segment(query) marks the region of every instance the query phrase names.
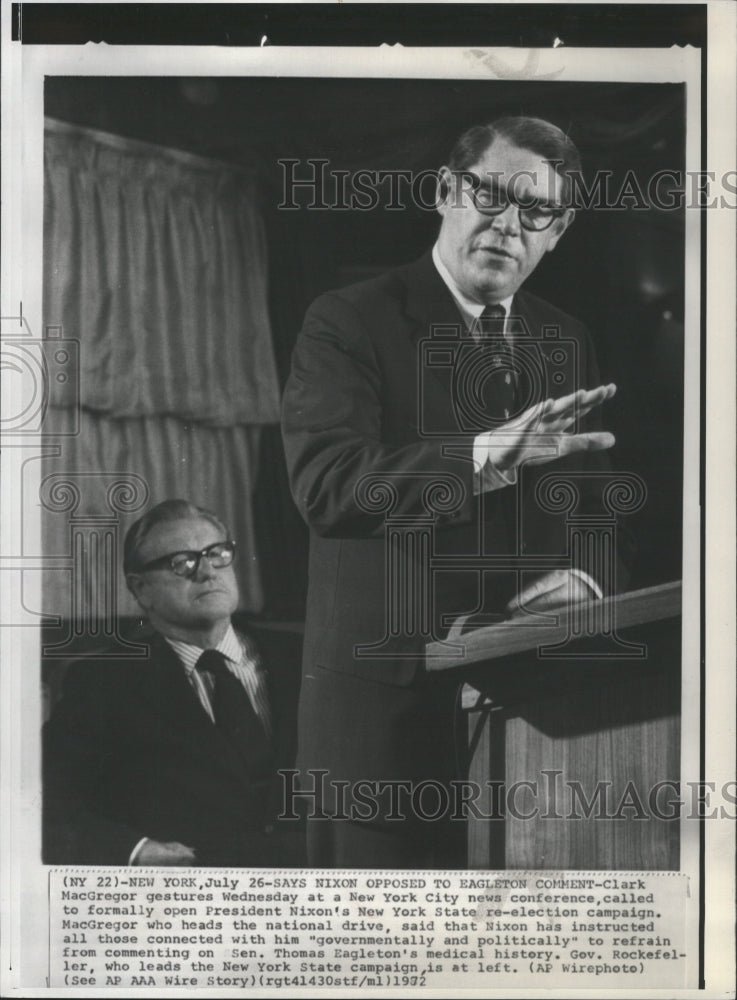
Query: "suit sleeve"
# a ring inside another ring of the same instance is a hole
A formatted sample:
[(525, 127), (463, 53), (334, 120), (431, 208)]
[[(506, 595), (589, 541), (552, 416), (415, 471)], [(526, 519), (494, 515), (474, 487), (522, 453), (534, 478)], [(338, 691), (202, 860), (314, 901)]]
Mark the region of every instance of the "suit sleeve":
[(112, 669), (92, 663), (78, 663), (71, 666), (65, 680), (63, 696), (43, 732), (44, 766), (44, 861), (48, 864), (83, 864), (128, 865), (132, 849), (147, 834), (113, 818), (101, 805), (103, 797), (110, 794), (111, 764), (123, 748), (115, 745), (115, 685), (110, 683)]
[(448, 458), (439, 442), (421, 441), (396, 446), (382, 439), (382, 373), (357, 309), (336, 294), (323, 296), (310, 308), (293, 354), (291, 374), (284, 393), (282, 428), (291, 489), (296, 504), (307, 524), (320, 535), (339, 537), (362, 537), (382, 532), (385, 513), (370, 510), (360, 488), (366, 476), (379, 477), (395, 497), (392, 516), (419, 517), (428, 513), (425, 503), (428, 485), (435, 481), (441, 493), (450, 476), (457, 487), (457, 502), (439, 520), (469, 520), (473, 512), (473, 466), (470, 460), (472, 441), (464, 458)]

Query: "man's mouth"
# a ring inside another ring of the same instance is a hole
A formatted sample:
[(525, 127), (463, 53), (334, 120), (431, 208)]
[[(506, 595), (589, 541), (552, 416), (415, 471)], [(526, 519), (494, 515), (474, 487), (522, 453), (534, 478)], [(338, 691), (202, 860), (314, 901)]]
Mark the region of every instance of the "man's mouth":
[(492, 246), (480, 246), (478, 249), (495, 258), (513, 260), (514, 258), (512, 254), (500, 247)]

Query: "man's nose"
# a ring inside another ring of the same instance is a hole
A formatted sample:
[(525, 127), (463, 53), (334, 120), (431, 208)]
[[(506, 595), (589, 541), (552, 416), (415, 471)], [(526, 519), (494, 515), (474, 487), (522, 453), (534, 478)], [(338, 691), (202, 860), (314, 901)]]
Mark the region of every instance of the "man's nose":
[(509, 235), (518, 235), (520, 230), (519, 209), (517, 205), (509, 202), (503, 211), (492, 218), (490, 224), (492, 229)]
[(207, 580), (212, 578), (216, 575), (216, 571), (207, 556), (202, 556), (199, 561), (195, 577), (198, 580)]

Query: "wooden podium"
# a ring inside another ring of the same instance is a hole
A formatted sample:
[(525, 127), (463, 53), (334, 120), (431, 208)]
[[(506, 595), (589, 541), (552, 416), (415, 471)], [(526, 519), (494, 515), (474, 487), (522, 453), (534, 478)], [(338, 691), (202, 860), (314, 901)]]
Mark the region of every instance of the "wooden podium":
[(426, 645), (428, 670), (461, 670), (464, 682), (462, 706), (468, 721), (468, 793), (481, 789), (473, 808), (468, 807), (468, 868), (610, 870), (679, 869), (679, 812), (676, 804), (680, 766), (681, 585), (675, 582), (539, 615), (467, 631), (469, 623), (459, 618), (445, 641)]

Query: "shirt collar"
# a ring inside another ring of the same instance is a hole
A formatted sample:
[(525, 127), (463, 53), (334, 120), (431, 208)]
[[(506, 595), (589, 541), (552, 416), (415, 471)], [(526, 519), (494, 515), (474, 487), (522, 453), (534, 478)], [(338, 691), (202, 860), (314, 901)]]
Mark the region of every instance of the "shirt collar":
[[(203, 652), (201, 647), (164, 636), (165, 640), (174, 651), (184, 666), (185, 670), (188, 674), (194, 670), (199, 659)], [(239, 664), (243, 656), (243, 649), (232, 625), (230, 623), (225, 634), (215, 649), (224, 655), (230, 663)]]
[[(471, 328), (486, 307), (486, 304), (471, 299), (460, 289), (440, 257), (437, 243), (433, 246), (432, 259), (437, 271), (453, 296), (467, 326)], [(511, 311), (511, 305), (514, 297), (513, 295), (501, 300), (498, 304), (504, 307), (507, 320)]]

